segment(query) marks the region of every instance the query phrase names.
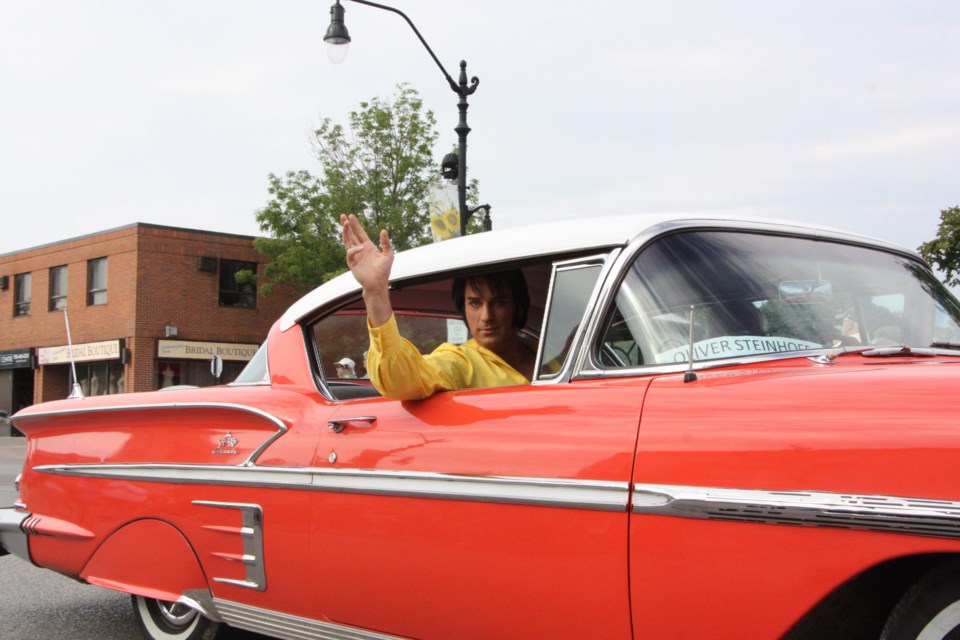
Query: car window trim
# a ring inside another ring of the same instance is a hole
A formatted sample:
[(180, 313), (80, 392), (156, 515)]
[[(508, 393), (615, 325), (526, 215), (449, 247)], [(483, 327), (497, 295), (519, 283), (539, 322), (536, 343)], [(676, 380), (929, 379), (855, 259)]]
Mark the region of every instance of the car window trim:
[[(700, 231), (725, 231), (802, 238), (857, 246), (901, 256), (915, 262), (926, 264), (918, 254), (898, 246), (878, 240), (871, 240), (828, 229), (809, 229), (775, 221), (757, 223), (746, 225), (742, 222), (706, 218), (665, 222), (648, 228), (628, 243), (608, 265), (614, 276), (602, 278), (597, 302), (585, 319), (583, 327), (584, 338), (570, 380), (647, 376), (659, 374), (683, 372), (690, 366), (686, 363), (678, 364), (645, 365), (637, 367), (613, 368), (602, 365), (596, 356), (601, 338), (602, 325), (615, 300), (617, 291), (633, 262), (649, 244), (666, 235)], [(796, 353), (752, 355), (734, 359), (738, 363), (761, 362), (796, 357)], [(694, 370), (717, 368), (730, 365), (734, 360), (726, 359), (694, 364)]]

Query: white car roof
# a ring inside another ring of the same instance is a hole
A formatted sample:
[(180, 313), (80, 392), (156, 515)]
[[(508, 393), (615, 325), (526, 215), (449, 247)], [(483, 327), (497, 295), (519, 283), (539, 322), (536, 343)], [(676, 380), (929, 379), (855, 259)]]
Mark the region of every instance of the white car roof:
[[(745, 228), (754, 228), (758, 225), (785, 225), (809, 232), (813, 230), (823, 232), (822, 228), (790, 222), (699, 213), (695, 214), (643, 214), (563, 220), (552, 223), (521, 226), (477, 234), (422, 246), (396, 254), (391, 274), (391, 282), (431, 274), (574, 251), (598, 250), (624, 246), (639, 235), (661, 224), (700, 220), (743, 223)], [(351, 273), (346, 272), (311, 291), (291, 306), (280, 319), (280, 329), (285, 331), (319, 307), (329, 302), (359, 291), (359, 286)], [(826, 235), (841, 235), (845, 237), (855, 237), (840, 231), (830, 230)]]

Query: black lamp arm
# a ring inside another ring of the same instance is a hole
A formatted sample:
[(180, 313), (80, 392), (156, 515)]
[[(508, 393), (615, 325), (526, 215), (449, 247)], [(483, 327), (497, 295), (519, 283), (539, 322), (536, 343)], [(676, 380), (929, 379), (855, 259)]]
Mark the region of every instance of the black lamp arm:
[(352, 2), (377, 8), (392, 12), (400, 16), (407, 22), (430, 55), (448, 82), (452, 90), (459, 95), (470, 95), (475, 92), (479, 82), (477, 77), (471, 78), (471, 83), (469, 87), (465, 84), (459, 84), (450, 76), (410, 18), (401, 11), (395, 8), (366, 0), (350, 0)]

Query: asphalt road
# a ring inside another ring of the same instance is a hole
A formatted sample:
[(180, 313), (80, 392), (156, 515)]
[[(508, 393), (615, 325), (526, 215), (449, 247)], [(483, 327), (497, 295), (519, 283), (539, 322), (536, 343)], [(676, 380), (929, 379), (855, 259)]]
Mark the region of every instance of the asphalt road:
[[(98, 587), (77, 582), (54, 572), (36, 567), (13, 555), (0, 556), (0, 639), (5, 640), (134, 640), (141, 637), (134, 618), (129, 595)], [(26, 438), (0, 437), (0, 508), (12, 505), (17, 496), (12, 481), (21, 470), (26, 447)], [(223, 640), (268, 640), (265, 636), (229, 629), (223, 636)]]
[(36, 567), (12, 555), (0, 557), (0, 635), (6, 640), (132, 640), (140, 637), (132, 612), (129, 596), (102, 588), (75, 582), (59, 574)]

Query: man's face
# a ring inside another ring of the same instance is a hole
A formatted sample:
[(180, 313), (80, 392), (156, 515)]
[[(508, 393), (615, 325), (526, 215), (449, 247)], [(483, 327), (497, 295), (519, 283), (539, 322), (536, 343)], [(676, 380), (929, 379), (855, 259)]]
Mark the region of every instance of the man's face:
[(466, 322), (472, 335), (480, 345), (496, 353), (513, 338), (515, 331), (512, 325), (515, 312), (515, 305), (511, 291), (506, 286), (499, 294), (492, 288), (485, 277), (468, 280), (464, 293)]

